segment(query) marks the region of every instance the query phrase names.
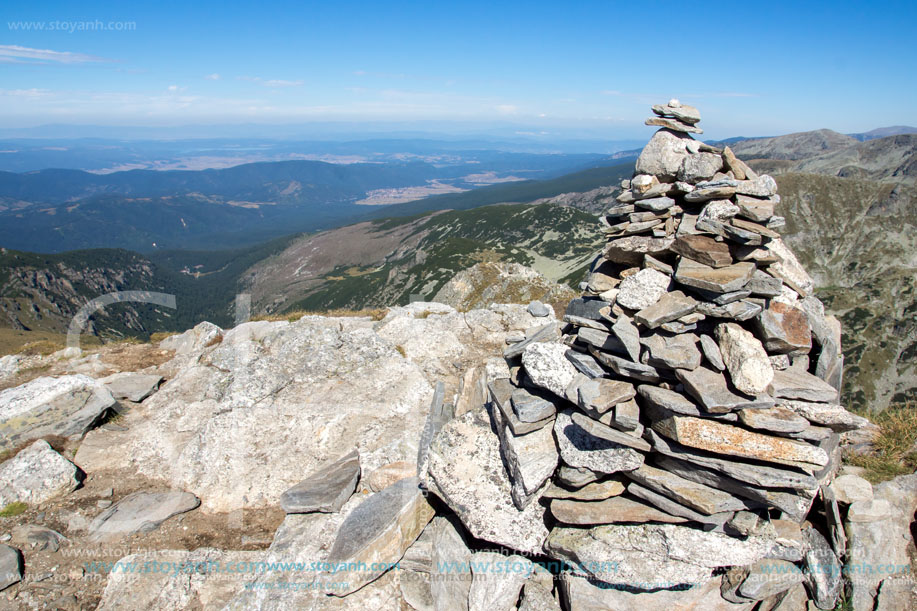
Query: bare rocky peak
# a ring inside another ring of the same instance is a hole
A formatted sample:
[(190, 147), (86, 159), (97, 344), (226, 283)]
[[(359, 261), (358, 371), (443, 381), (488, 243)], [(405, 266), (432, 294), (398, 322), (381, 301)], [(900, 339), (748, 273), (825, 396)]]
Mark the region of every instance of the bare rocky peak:
[(798, 160), (856, 145), (860, 142), (854, 138), (833, 131), (829, 129), (822, 129), (813, 131), (795, 133), (769, 138), (762, 138), (740, 141), (731, 146), (734, 152), (747, 160), (761, 158), (791, 160)]

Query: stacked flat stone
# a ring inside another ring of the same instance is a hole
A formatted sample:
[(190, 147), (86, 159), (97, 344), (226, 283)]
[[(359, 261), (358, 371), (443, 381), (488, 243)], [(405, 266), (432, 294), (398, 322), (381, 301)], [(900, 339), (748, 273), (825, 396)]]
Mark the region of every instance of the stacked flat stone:
[[(635, 176), (622, 184), (623, 192), (601, 218), (608, 241), (583, 287), (585, 294), (568, 305), (562, 339), (550, 324), (505, 350), (513, 375), (490, 382), (494, 421), (518, 510), (528, 510), (535, 499), (549, 508), (549, 533), (542, 548), (550, 557), (571, 562), (570, 596), (587, 587), (580, 577), (641, 591), (665, 589), (679, 583), (708, 584), (715, 568), (729, 567), (719, 594), (729, 602), (752, 604), (806, 583), (807, 594), (819, 608), (833, 608), (841, 586), (839, 558), (844, 552), (844, 534), (829, 484), (840, 466), (840, 434), (865, 424), (838, 404), (842, 365), (840, 324), (813, 294), (813, 282), (776, 231), (785, 223), (774, 211), (779, 198), (773, 177), (757, 174), (727, 148), (717, 148), (692, 139), (701, 117), (697, 109), (674, 100), (655, 107), (647, 125), (661, 126), (637, 159)], [(615, 571), (601, 570), (602, 560), (615, 560)]]

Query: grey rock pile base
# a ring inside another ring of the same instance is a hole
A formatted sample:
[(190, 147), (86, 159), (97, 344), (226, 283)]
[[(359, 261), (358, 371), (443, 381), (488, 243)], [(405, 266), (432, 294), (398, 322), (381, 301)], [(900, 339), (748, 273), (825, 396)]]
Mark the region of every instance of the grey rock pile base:
[[(431, 447), (431, 464), (425, 485), (452, 508), (473, 536), (527, 553), (541, 553), (566, 563), (561, 575), (570, 608), (654, 608), (689, 585), (701, 608), (751, 608), (763, 600), (767, 609), (799, 590), (820, 609), (833, 608), (841, 591), (840, 559), (847, 553), (832, 482), (840, 466), (840, 434), (867, 424), (838, 404), (841, 381), (840, 326), (813, 294), (813, 282), (775, 230), (784, 224), (773, 212), (779, 198), (773, 178), (755, 173), (731, 152), (694, 141), (700, 112), (675, 101), (652, 107), (657, 116), (646, 124), (661, 126), (639, 157), (633, 179), (601, 219), (608, 241), (582, 286), (586, 293), (568, 305), (560, 338), (548, 327), (510, 341), (505, 353), (511, 377), (490, 380), (490, 408), (447, 423)], [(857, 500), (850, 515), (875, 524), (886, 505)], [(847, 479), (839, 491), (845, 500), (866, 498), (861, 482)], [(515, 594), (519, 584), (506, 582)]]

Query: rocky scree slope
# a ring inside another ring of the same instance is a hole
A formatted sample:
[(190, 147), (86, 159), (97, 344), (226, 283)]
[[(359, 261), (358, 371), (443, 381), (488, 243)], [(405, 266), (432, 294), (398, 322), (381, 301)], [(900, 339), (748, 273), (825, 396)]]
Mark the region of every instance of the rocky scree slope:
[(253, 311), (260, 314), (272, 314), (286, 311), (378, 307), (420, 299), (431, 299), (455, 274), (480, 262), (517, 263), (531, 267), (551, 280), (577, 284), (584, 274), (602, 238), (596, 230), (595, 216), (574, 208), (543, 205), (494, 205), (471, 210), (440, 212), (413, 218), (363, 223), (294, 240), (284, 251), (253, 266), (243, 277), (244, 290), (251, 293)]

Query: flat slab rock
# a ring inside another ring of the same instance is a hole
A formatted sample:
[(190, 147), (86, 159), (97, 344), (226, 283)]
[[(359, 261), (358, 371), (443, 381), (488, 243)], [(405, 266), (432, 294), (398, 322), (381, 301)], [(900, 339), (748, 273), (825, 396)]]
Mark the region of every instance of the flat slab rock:
[(577, 374), (577, 370), (564, 355), (569, 348), (563, 343), (535, 343), (525, 348), (522, 354), (522, 362), (527, 374), (534, 384), (551, 392), (561, 397), (565, 397), (565, 389)]
[(654, 422), (652, 426), (653, 430), (673, 440), (690, 447), (715, 453), (769, 462), (788, 463), (802, 463), (819, 467), (827, 465), (830, 459), (824, 449), (794, 440), (752, 432), (735, 426), (706, 419), (674, 415)]
[(742, 597), (753, 600), (762, 600), (785, 591), (804, 581), (806, 575), (794, 564), (785, 560), (773, 559), (762, 559), (750, 566), (748, 575), (739, 587), (737, 593)]
[(677, 237), (672, 246), (673, 251), (689, 259), (714, 268), (726, 267), (732, 264), (733, 260), (727, 244), (723, 242), (718, 242), (709, 236), (686, 234)]
[(22, 580), (22, 558), (19, 550), (8, 545), (0, 544), (0, 591)]
[(590, 529), (558, 527), (552, 530), (544, 547), (550, 556), (571, 562), (575, 573), (611, 584), (620, 584), (643, 590), (671, 588), (679, 584), (702, 584), (710, 580), (713, 569), (726, 566), (744, 566), (763, 558), (773, 545), (773, 538), (754, 534), (744, 539), (737, 539), (721, 533), (707, 532), (686, 526), (667, 524), (615, 525), (598, 526)]
[(834, 403), (838, 397), (838, 391), (828, 383), (809, 373), (791, 368), (775, 372), (770, 388), (773, 397), (823, 403)]
[(492, 404), (499, 410), (503, 420), (510, 428), (514, 435), (524, 435), (543, 428), (552, 423), (553, 415), (539, 421), (529, 422), (521, 420), (517, 415), (512, 403), (512, 396), (517, 390), (508, 378), (499, 378), (487, 385)]
[[(585, 468), (598, 473), (612, 473), (635, 469), (643, 463), (644, 456), (636, 450), (593, 435), (574, 422), (571, 411), (558, 412), (554, 425), (554, 432), (563, 462), (573, 467)], [(636, 442), (641, 440), (634, 438)]]
[(430, 448), (429, 466), (423, 482), (428, 489), (439, 497), (455, 512), (472, 535), (478, 538), (529, 553), (540, 553), (548, 532), (544, 524), (545, 509), (537, 501), (531, 502), (522, 511), (516, 507), (512, 498), (512, 487), (501, 457), (499, 439), (492, 431), (488, 412), (482, 408), (467, 413), (448, 422), (433, 441)]
[(632, 481), (627, 488), (628, 493), (648, 503), (670, 515), (679, 517), (691, 522), (702, 525), (705, 530), (716, 529), (722, 530), (723, 525), (735, 515), (731, 512), (720, 512), (710, 515), (699, 512), (680, 503), (663, 494), (658, 493)]
[(286, 513), (338, 512), (354, 492), (361, 473), (359, 453), (355, 450), (341, 458), (323, 466), (308, 477), (283, 493), (280, 498), (280, 504)]
[(810, 427), (809, 421), (789, 409), (779, 406), (774, 407), (762, 409), (740, 410), (739, 418), (742, 423), (749, 428), (780, 433), (799, 433)]
[(560, 523), (571, 525), (596, 525), (618, 523), (645, 523), (649, 522), (664, 523), (682, 523), (688, 521), (684, 518), (670, 515), (652, 506), (630, 498), (617, 496), (597, 501), (581, 501), (570, 499), (553, 499), (550, 506), (552, 515)]
[(98, 542), (122, 538), (138, 532), (150, 532), (158, 528), (161, 523), (173, 516), (193, 510), (200, 505), (200, 500), (193, 494), (182, 491), (165, 491), (163, 492), (136, 492), (128, 495), (98, 515), (89, 525), (88, 532), (90, 540)]
[(111, 392), (115, 399), (124, 399), (138, 403), (153, 394), (158, 388), (163, 379), (161, 375), (130, 372), (122, 372), (98, 380)]
[(651, 448), (650, 444), (641, 438), (635, 435), (615, 429), (582, 413), (573, 411), (570, 414), (572, 421), (586, 432), (594, 437), (608, 441), (616, 444), (645, 452), (649, 452)]
[(553, 417), (556, 412), (556, 409), (553, 402), (542, 397), (531, 393), (523, 389), (515, 389), (511, 396), (511, 404), (514, 412), (520, 421), (530, 423), (543, 421), (548, 418)]
[(818, 403), (806, 401), (795, 401), (780, 399), (778, 405), (788, 409), (803, 417), (813, 424), (825, 426), (836, 432), (843, 432), (856, 430), (871, 425), (868, 420), (847, 410), (841, 405), (830, 403)]
[(649, 350), (645, 358), (647, 364), (656, 367), (675, 369), (693, 370), (700, 366), (701, 360), (701, 353), (696, 344), (697, 336), (690, 333), (685, 333), (673, 336), (666, 336), (659, 334), (651, 335), (641, 340), (641, 344)]
[(523, 435), (516, 435), (504, 420), (500, 409), (495, 409), (492, 413), (500, 441), (501, 452), (512, 483), (512, 498), (518, 508), (523, 508), (536, 498), (543, 485), (553, 475), (558, 463), (558, 452), (551, 427), (547, 426)]
[(79, 374), (59, 377), (41, 377), (16, 387), (0, 392), (0, 451), (12, 449), (27, 441), (48, 435), (75, 436), (82, 435), (110, 408), (116, 406), (116, 400), (103, 384), (85, 375)]
[(628, 477), (638, 483), (683, 505), (703, 514), (710, 515), (722, 512), (732, 512), (746, 509), (746, 503), (726, 492), (682, 478), (670, 472), (644, 464), (639, 468), (627, 473)]
[(610, 241), (606, 246), (604, 256), (608, 261), (625, 264), (638, 265), (642, 264), (644, 255), (648, 254), (652, 256), (659, 255), (668, 251), (675, 239), (667, 237), (629, 236)]
[[(757, 488), (787, 488), (800, 491), (810, 491), (818, 488), (818, 482), (812, 475), (799, 471), (761, 464), (738, 461), (730, 458), (700, 451), (663, 438), (651, 429), (647, 429), (647, 437), (651, 440), (654, 451), (666, 457), (686, 461), (694, 469), (699, 466), (713, 470), (721, 474)], [(667, 469), (680, 475), (688, 477), (676, 469), (667, 465)], [(711, 480), (713, 486), (720, 487), (715, 480)], [(657, 459), (668, 463), (665, 459)]]
[(720, 578), (715, 578), (688, 590), (680, 589), (659, 590), (650, 592), (613, 587), (572, 574), (567, 573), (562, 575), (560, 585), (572, 609), (579, 611), (653, 611), (657, 610), (738, 611), (745, 611), (752, 608), (753, 602), (744, 606), (733, 604), (723, 599), (720, 593)]
[(805, 313), (800, 309), (778, 301), (771, 301), (767, 309), (763, 310), (757, 318), (758, 329), (764, 340), (764, 345), (770, 353), (797, 354), (809, 353), (812, 347), (812, 331)]
[(327, 561), (347, 566), (349, 570), (334, 572), (335, 580), (346, 582), (347, 588), (336, 588), (328, 592), (338, 596), (344, 596), (359, 589), (382, 575), (390, 564), (399, 561), (409, 546), (414, 542), (436, 513), (426, 500), (419, 486), (419, 479), (415, 477), (401, 480), (382, 491), (372, 495), (351, 512), (340, 526)]
[(581, 408), (588, 412), (593, 412), (599, 415), (605, 414), (617, 405), (633, 398), (636, 392), (632, 384), (623, 381), (600, 378), (591, 380), (581, 383), (578, 387), (578, 402)]
[[(643, 326), (654, 329), (668, 322), (676, 320), (694, 312), (698, 303), (681, 291), (676, 290), (665, 294), (655, 303), (635, 313), (634, 320)], [(639, 355), (639, 346), (636, 355), (630, 354), (632, 360), (636, 360)]]
[(585, 501), (598, 501), (617, 496), (623, 493), (625, 488), (622, 482), (615, 480), (606, 480), (608, 481), (594, 482), (577, 489), (568, 489), (556, 484), (550, 484), (543, 494), (545, 498), (578, 500)]
[(705, 412), (702, 412), (697, 405), (679, 393), (668, 389), (653, 385), (646, 384), (638, 386), (638, 393), (643, 400), (650, 407), (661, 408), (679, 414), (691, 416), (703, 416)]
[(74, 490), (79, 484), (77, 477), (78, 471), (77, 467), (58, 453), (44, 440), (38, 440), (12, 458), (0, 464), (0, 507), (16, 501), (32, 505), (43, 503), (52, 498), (66, 494)]
[(717, 293), (729, 293), (741, 289), (751, 278), (756, 268), (755, 263), (743, 262), (716, 268), (682, 257), (676, 270), (675, 281), (683, 285)]
[(652, 111), (659, 116), (674, 118), (684, 123), (692, 125), (696, 124), (702, 119), (699, 110), (695, 107), (678, 102), (678, 100), (670, 100), (666, 105), (658, 104), (652, 106)]
[(688, 393), (693, 397), (708, 411), (715, 414), (720, 414), (751, 405), (754, 399), (734, 393), (730, 389), (722, 373), (700, 366), (692, 370), (677, 370), (676, 374)]

